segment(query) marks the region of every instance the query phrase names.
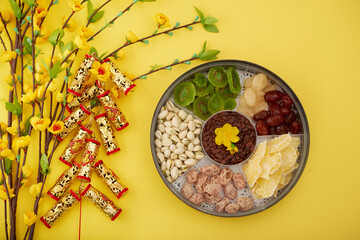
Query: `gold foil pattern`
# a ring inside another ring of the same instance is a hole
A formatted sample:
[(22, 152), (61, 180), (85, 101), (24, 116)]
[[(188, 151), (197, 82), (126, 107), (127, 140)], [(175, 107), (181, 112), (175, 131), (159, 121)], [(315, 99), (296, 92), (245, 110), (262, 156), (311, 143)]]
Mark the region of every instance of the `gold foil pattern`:
[(127, 192), (128, 188), (123, 184), (121, 182), (118, 176), (110, 169), (104, 164), (102, 160), (100, 160), (94, 165), (94, 169), (96, 173), (103, 181), (115, 195), (119, 198), (124, 194)]

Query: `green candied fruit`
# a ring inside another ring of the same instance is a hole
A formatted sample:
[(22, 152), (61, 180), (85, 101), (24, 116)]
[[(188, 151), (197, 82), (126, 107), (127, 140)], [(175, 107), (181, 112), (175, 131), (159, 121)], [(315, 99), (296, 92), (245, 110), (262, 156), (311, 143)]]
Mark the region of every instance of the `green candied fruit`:
[(214, 94), (215, 94), (215, 87), (211, 84), (207, 86), (209, 90), (209, 94), (210, 96)]
[(234, 98), (230, 98), (226, 100), (225, 99), (224, 105), (224, 109), (227, 110), (233, 110), (236, 106), (237, 105), (235, 100)]
[(181, 106), (187, 106), (194, 102), (195, 98), (196, 91), (193, 83), (189, 81), (187, 81), (177, 85), (174, 90), (174, 99), (177, 104)]
[(206, 97), (197, 97), (194, 102), (193, 107), (194, 112), (196, 116), (205, 121), (207, 119), (211, 116), (210, 111), (209, 113), (207, 105), (208, 103), (208, 98)]
[(185, 107), (187, 109), (192, 112), (193, 112), (193, 103), (191, 103), (191, 104)]
[(206, 87), (198, 87), (195, 85), (196, 92), (196, 96), (203, 97), (201, 96), (206, 96), (210, 94), (209, 91), (210, 90)]
[(224, 99), (220, 96), (221, 95), (217, 93), (212, 96), (211, 96), (209, 100), (208, 99), (207, 107), (210, 113), (214, 114), (215, 113), (224, 109)]
[(221, 88), (226, 86), (228, 82), (227, 77), (227, 75), (223, 67), (212, 67), (209, 71), (208, 76), (209, 82), (215, 87), (219, 87)]
[(196, 86), (199, 87), (206, 87), (208, 83), (208, 78), (207, 80), (206, 76), (201, 73), (196, 73), (193, 80), (192, 81), (194, 84), (196, 88)]
[(241, 85), (239, 76), (236, 70), (232, 67), (231, 67), (227, 69), (227, 76), (230, 90), (232, 93), (239, 94), (239, 93), (241, 90)]
[(217, 89), (217, 93), (219, 93), (221, 97), (225, 100), (229, 98), (235, 98), (239, 95), (238, 94), (232, 93), (229, 88), (230, 87), (223, 87), (225, 88), (221, 88)]

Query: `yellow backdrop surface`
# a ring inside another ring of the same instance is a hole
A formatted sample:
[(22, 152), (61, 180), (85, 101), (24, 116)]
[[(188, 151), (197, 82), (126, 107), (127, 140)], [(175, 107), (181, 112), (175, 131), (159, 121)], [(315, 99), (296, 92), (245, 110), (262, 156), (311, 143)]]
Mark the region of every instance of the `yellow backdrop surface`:
[[(123, 198), (114, 202), (124, 210), (113, 223), (88, 201), (82, 201), (82, 239), (289, 239), (360, 239), (360, 173), (359, 149), (360, 87), (360, 1), (354, 0), (334, 1), (307, 0), (301, 1), (277, 0), (270, 1), (262, 0), (243, 1), (235, 0), (159, 0), (154, 3), (139, 3), (115, 22), (114, 27), (107, 29), (92, 43), (100, 52), (111, 51), (124, 42), (124, 34), (130, 29), (139, 36), (145, 36), (152, 33), (155, 27), (153, 16), (158, 12), (168, 15), (172, 25), (177, 21), (184, 23), (191, 21), (195, 16), (194, 5), (219, 19), (219, 35), (206, 32), (198, 25), (193, 31), (183, 30), (174, 33), (173, 37), (163, 36), (150, 40), (149, 44), (138, 44), (125, 49), (125, 58), (118, 62), (120, 68), (136, 75), (149, 71), (149, 65), (170, 63), (174, 58), (184, 59), (199, 51), (203, 42), (207, 39), (209, 48), (222, 50), (218, 59), (240, 59), (260, 64), (282, 77), (295, 92), (303, 104), (310, 124), (311, 142), (309, 159), (303, 175), (292, 191), (276, 205), (265, 211), (251, 216), (239, 218), (222, 218), (210, 216), (190, 208), (169, 191), (155, 169), (150, 150), (150, 124), (157, 103), (165, 89), (181, 74), (202, 62), (198, 61), (149, 76), (147, 80), (140, 80), (135, 93), (118, 101), (130, 123), (130, 127), (116, 134), (122, 151), (107, 158), (103, 148), (99, 156), (123, 179), (130, 190)], [(38, 220), (36, 227), (35, 239), (78, 239), (80, 205), (78, 203), (49, 230)], [(21, 239), (26, 229), (22, 221), (23, 212), (32, 208), (34, 199), (26, 186), (21, 192), (18, 210), (18, 232)], [(70, 13), (67, 2), (60, 0), (60, 5), (53, 8), (46, 23), (50, 30), (56, 29), (61, 22), (62, 17)], [(105, 19), (109, 19), (129, 4), (131, 0), (113, 1), (106, 8), (105, 18), (91, 27), (96, 30), (104, 24)], [(67, 167), (56, 159), (67, 144), (63, 143), (56, 152), (52, 165), (52, 172), (46, 184), (46, 190)], [(37, 137), (33, 137), (31, 145), (32, 151), (28, 161), (35, 166), (38, 143)], [(43, 214), (54, 204), (54, 200), (46, 196), (41, 203), (39, 215)], [(114, 200), (112, 193), (94, 176), (93, 184)], [(0, 239), (4, 237), (3, 207), (0, 205)], [(85, 21), (85, 9), (74, 17), (79, 24)], [(1, 82), (1, 99), (7, 98), (6, 84)], [(6, 121), (4, 104), (0, 104), (1, 120)], [(1, 75), (7, 74), (8, 69), (1, 64)], [(97, 0), (93, 4), (98, 7), (101, 1)], [(75, 66), (79, 66), (80, 56)]]

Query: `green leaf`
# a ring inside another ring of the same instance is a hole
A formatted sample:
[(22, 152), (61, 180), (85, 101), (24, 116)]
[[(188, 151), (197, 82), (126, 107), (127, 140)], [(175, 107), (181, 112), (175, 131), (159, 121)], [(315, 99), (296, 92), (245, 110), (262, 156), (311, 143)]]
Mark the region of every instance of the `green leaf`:
[(28, 6), (32, 7), (36, 5), (35, 4), (34, 0), (23, 0), (23, 2), (25, 2)]
[(29, 135), (30, 124), (30, 120), (32, 116), (28, 116), (30, 117), (25, 121), (24, 125), (25, 129), (22, 135), (23, 136)]
[(19, 6), (15, 1), (16, 0), (9, 0), (9, 2), (11, 6), (11, 7), (13, 10), (14, 14), (17, 18), (21, 18), (22, 16), (21, 10)]
[(63, 41), (59, 41), (59, 48), (62, 54), (63, 52), (64, 54), (65, 48), (65, 46)]
[(22, 113), (22, 108), (16, 97), (14, 97), (14, 103), (6, 102), (5, 104), (6, 106), (6, 110), (18, 116)]
[(202, 53), (204, 53), (206, 49), (207, 41), (205, 41), (203, 45), (202, 49), (199, 53), (199, 57)]
[(101, 59), (108, 53), (106, 52), (105, 52), (99, 56), (99, 59)]
[(201, 22), (206, 25), (212, 25), (218, 22), (218, 21), (219, 20), (214, 17), (208, 16), (210, 17), (207, 17), (203, 19), (202, 20)]
[(91, 106), (95, 106), (97, 103), (97, 101), (95, 100), (93, 100), (90, 102)]
[(54, 78), (53, 79), (57, 77), (58, 74), (64, 70), (66, 69), (64, 68), (65, 69), (61, 69), (61, 62), (59, 61), (57, 62), (56, 62), (50, 70), (49, 73), (50, 78)]
[(89, 55), (91, 55), (96, 54), (94, 55), (98, 56), (98, 52), (96, 48), (95, 47), (91, 47), (90, 50)]
[(87, 19), (89, 19), (92, 14), (94, 13), (93, 6), (92, 2), (89, 0), (87, 2), (87, 7), (88, 15)]
[(220, 51), (218, 50), (207, 50), (201, 54), (199, 54), (199, 59), (202, 60), (212, 60), (217, 59), (217, 55), (218, 55)]
[(100, 11), (98, 12), (91, 18), (90, 22), (93, 23), (94, 23), (100, 20), (104, 15), (104, 11)]
[(203, 12), (198, 9), (199, 8), (194, 7), (196, 10), (201, 20), (205, 17), (204, 16)]
[(203, 25), (203, 27), (206, 31), (214, 33), (218, 33), (219, 32), (218, 28), (214, 25)]
[(23, 52), (24, 55), (31, 54), (32, 50), (31, 45), (31, 39), (27, 36), (24, 37), (23, 47), (24, 45)]
[(231, 148), (234, 149), (235, 149), (236, 145), (232, 142), (231, 143)]
[(10, 158), (5, 158), (5, 172), (7, 175), (11, 174), (12, 166), (12, 160), (8, 159)]
[(64, 31), (65, 30), (57, 28), (59, 29), (57, 29), (53, 32), (50, 35), (48, 39), (49, 42), (54, 46), (56, 46), (61, 39), (62, 39), (64, 35)]
[(40, 164), (41, 170), (40, 170), (42, 174), (46, 175), (50, 174), (50, 171), (48, 158), (46, 154), (44, 153), (43, 153), (40, 160)]
[(157, 0), (139, 0), (139, 2), (155, 2)]

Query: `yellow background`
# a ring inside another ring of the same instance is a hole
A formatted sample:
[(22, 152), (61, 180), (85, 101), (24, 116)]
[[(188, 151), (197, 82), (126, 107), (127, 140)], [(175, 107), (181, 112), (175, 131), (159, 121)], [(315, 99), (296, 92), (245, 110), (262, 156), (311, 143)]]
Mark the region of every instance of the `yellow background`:
[[(286, 197), (273, 207), (255, 215), (239, 218), (222, 218), (210, 216), (190, 208), (169, 191), (155, 169), (150, 150), (149, 135), (152, 116), (158, 101), (166, 89), (180, 74), (201, 63), (200, 61), (155, 74), (144, 80), (138, 81), (138, 88), (133, 95), (123, 98), (118, 102), (130, 122), (130, 126), (116, 135), (123, 151), (105, 158), (105, 150), (101, 150), (100, 157), (120, 176), (130, 189), (127, 195), (119, 200), (94, 176), (94, 184), (124, 210), (113, 223), (88, 201), (82, 201), (82, 239), (289, 239), (360, 239), (360, 233), (360, 177), (359, 170), (360, 166), (358, 141), (360, 134), (359, 120), (360, 114), (360, 71), (360, 0), (333, 1), (308, 0), (300, 1), (278, 0), (269, 1), (263, 0), (242, 1), (236, 0), (159, 0), (154, 3), (139, 3), (117, 21), (113, 28), (107, 29), (92, 43), (101, 52), (112, 50), (124, 42), (124, 34), (130, 29), (139, 36), (151, 34), (155, 27), (153, 17), (158, 11), (168, 15), (172, 24), (178, 21), (185, 23), (195, 18), (194, 4), (206, 14), (211, 14), (219, 19), (220, 34), (207, 33), (198, 25), (193, 31), (183, 30), (174, 33), (174, 37), (163, 36), (150, 40), (150, 45), (140, 44), (125, 49), (126, 57), (118, 62), (119, 67), (137, 76), (149, 70), (148, 65), (169, 63), (175, 58), (183, 59), (199, 51), (204, 40), (208, 40), (209, 48), (222, 50), (218, 59), (242, 59), (259, 64), (273, 71), (285, 80), (295, 92), (304, 106), (310, 125), (311, 141), (310, 154), (304, 173), (295, 187)], [(35, 239), (78, 239), (79, 203), (49, 230), (41, 222), (37, 222)], [(22, 221), (23, 211), (31, 209), (34, 199), (25, 187), (22, 191), (18, 209), (18, 232), (21, 239), (26, 229)], [(52, 9), (46, 24), (52, 31), (58, 27), (62, 17), (70, 13), (67, 2), (60, 0), (61, 4)], [(109, 19), (129, 4), (130, 0), (114, 1), (106, 7), (106, 17), (91, 27), (96, 30), (101, 27), (105, 19)], [(56, 153), (52, 165), (52, 172), (46, 184), (46, 190), (67, 167), (57, 159), (66, 144), (62, 144)], [(44, 214), (55, 202), (47, 195), (42, 202), (39, 214)], [(84, 22), (86, 9), (74, 17), (79, 23)], [(36, 153), (38, 141), (34, 136), (32, 143), (32, 153)], [(2, 81), (1, 98), (8, 98)], [(2, 121), (6, 121), (4, 107), (1, 103)], [(0, 225), (0, 238), (3, 238), (3, 216)], [(1, 73), (7, 74), (8, 69), (1, 64)], [(29, 155), (29, 162), (35, 164), (36, 158)], [(94, 5), (99, 6), (101, 1), (95, 1)], [(0, 206), (0, 217), (4, 207)]]

